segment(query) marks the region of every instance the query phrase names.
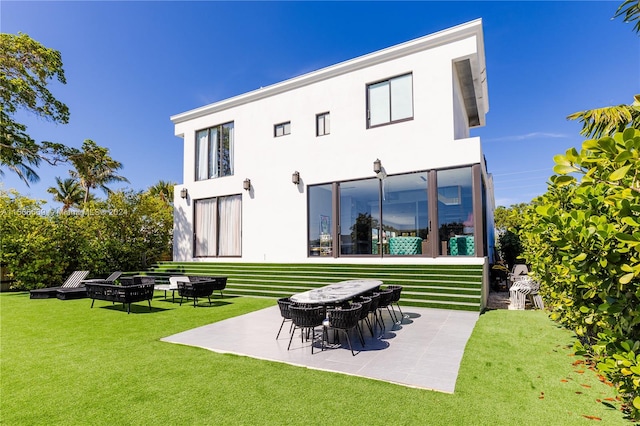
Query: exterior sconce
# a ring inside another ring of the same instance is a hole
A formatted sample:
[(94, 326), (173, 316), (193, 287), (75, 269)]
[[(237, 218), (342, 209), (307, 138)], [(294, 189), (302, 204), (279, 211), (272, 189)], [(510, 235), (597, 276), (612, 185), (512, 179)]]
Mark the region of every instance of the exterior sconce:
[(300, 173), (297, 171), (295, 171), (292, 175), (292, 182), (294, 185), (298, 185), (300, 182)]
[(246, 178), (243, 182), (243, 189), (247, 191), (249, 191), (251, 187), (251, 182), (249, 178)]
[(373, 164), (373, 171), (377, 174), (381, 172), (382, 168), (381, 161), (378, 159), (376, 159)]
[(186, 199), (188, 195), (188, 191), (187, 188), (182, 188), (180, 192), (180, 196), (182, 199)]

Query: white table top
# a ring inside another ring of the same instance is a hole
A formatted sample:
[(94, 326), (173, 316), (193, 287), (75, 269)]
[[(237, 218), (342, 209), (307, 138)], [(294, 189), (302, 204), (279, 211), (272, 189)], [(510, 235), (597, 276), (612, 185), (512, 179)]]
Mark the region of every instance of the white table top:
[(290, 297), (293, 302), (307, 304), (323, 304), (341, 302), (371, 290), (377, 288), (384, 283), (380, 280), (362, 279), (344, 281), (296, 294)]

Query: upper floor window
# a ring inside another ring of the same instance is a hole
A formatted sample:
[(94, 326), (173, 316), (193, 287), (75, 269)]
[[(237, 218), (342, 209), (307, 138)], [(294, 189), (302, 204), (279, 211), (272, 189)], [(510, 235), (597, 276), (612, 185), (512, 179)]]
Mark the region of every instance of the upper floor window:
[(196, 180), (202, 180), (219, 177), (233, 175), (233, 156), (234, 134), (234, 123), (230, 122), (196, 132)]
[(316, 135), (321, 136), (330, 134), (330, 116), (329, 111), (325, 113), (317, 114), (316, 117)]
[(290, 121), (274, 125), (274, 137), (277, 137), (287, 135), (291, 133), (291, 125)]
[(407, 74), (400, 76), (391, 78), (386, 80), (367, 85), (368, 127), (372, 127), (376, 126), (413, 118), (412, 74)]

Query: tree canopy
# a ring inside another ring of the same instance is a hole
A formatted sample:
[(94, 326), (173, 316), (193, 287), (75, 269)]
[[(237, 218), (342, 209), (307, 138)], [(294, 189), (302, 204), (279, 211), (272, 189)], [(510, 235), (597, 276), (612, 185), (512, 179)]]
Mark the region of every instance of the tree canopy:
[(110, 157), (108, 148), (97, 145), (94, 141), (88, 139), (83, 142), (82, 151), (74, 149), (70, 151), (69, 158), (75, 169), (70, 172), (72, 176), (78, 180), (80, 185), (84, 190), (84, 204), (90, 199), (90, 189), (100, 188), (107, 194), (112, 193), (107, 184), (115, 182), (129, 182), (126, 178), (115, 173), (122, 168), (122, 164)]
[(56, 79), (59, 83), (66, 84), (62, 61), (60, 52), (46, 47), (21, 32), (17, 35), (0, 33), (0, 99), (2, 99), (2, 108), (0, 112), (0, 175), (4, 175), (4, 168), (13, 171), (27, 184), (38, 181), (39, 177), (33, 168), (38, 166), (42, 160), (54, 164), (65, 159), (66, 147), (61, 143), (46, 142), (38, 143), (28, 135), (26, 125), (15, 121), (14, 114), (19, 110), (24, 110), (56, 123), (67, 124), (69, 119), (69, 111), (67, 106), (55, 98), (48, 88), (50, 81)]

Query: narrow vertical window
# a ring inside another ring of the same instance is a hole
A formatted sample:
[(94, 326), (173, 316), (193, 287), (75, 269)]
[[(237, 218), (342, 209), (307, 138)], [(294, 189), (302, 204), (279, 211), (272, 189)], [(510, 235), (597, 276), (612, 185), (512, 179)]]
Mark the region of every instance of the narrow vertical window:
[(329, 111), (325, 113), (317, 114), (316, 117), (316, 136), (321, 136), (330, 134), (330, 116)]

